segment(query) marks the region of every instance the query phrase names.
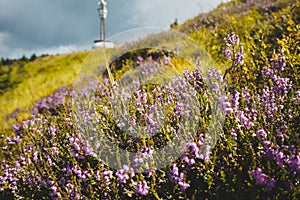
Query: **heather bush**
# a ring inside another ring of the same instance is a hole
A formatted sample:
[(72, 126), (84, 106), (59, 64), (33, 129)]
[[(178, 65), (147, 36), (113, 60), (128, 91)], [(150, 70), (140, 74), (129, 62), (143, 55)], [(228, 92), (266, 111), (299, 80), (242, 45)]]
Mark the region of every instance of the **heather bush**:
[[(136, 51), (126, 56), (125, 60), (114, 60), (113, 70), (82, 78), (76, 84), (59, 88), (55, 93), (36, 102), (32, 107), (31, 118), (20, 121), (13, 126), (14, 133), (1, 136), (0, 197), (4, 199), (20, 198), (31, 199), (300, 199), (300, 137), (299, 38), (299, 1), (287, 1), (290, 7), (281, 8), (277, 5), (285, 5), (285, 1), (269, 1), (265, 4), (246, 1), (237, 6), (257, 6), (258, 18), (263, 19), (260, 15), (264, 14), (270, 17), (266, 23), (268, 32), (264, 32), (263, 26), (254, 27), (253, 32), (241, 33), (223, 27), (215, 39), (223, 42), (217, 45), (212, 39), (213, 45), (209, 45), (208, 50), (213, 47), (213, 56), (224, 67), (222, 71), (211, 66), (208, 70), (201, 68), (200, 62), (195, 66), (175, 53), (166, 55), (166, 51), (150, 54), (143, 50)], [(169, 145), (170, 149), (163, 154), (161, 149)], [(228, 5), (227, 10), (235, 9)]]

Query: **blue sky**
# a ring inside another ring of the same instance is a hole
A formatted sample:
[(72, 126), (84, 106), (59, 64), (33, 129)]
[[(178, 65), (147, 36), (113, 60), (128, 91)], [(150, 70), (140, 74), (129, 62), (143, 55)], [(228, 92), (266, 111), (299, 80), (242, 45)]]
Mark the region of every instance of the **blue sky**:
[[(80, 50), (90, 49), (94, 40), (99, 39), (99, 20), (97, 10), (97, 4), (98, 0), (0, 0), (0, 57), (18, 58), (24, 55), (29, 56), (36, 52), (37, 55), (44, 54), (67, 53)], [(156, 27), (166, 29), (177, 17), (180, 23), (188, 19), (192, 18), (201, 13), (208, 11), (219, 4), (223, 0), (212, 0), (208, 1), (200, 0), (107, 0), (109, 12), (106, 24), (106, 34), (108, 38), (122, 32), (137, 28), (152, 27)]]

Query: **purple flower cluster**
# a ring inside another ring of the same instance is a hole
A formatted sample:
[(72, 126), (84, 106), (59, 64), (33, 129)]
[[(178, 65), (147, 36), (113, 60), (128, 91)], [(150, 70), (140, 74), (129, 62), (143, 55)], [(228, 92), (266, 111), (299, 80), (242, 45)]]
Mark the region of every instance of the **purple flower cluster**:
[(264, 77), (270, 77), (274, 78), (275, 74), (274, 70), (269, 68), (270, 67), (265, 66), (262, 70), (261, 72)]
[(18, 174), (21, 169), (19, 168), (21, 167), (11, 167), (8, 165), (6, 165), (2, 176), (0, 174), (0, 186), (2, 186), (6, 185), (7, 182), (9, 186), (12, 190), (17, 191), (18, 187), (18, 186), (17, 182), (19, 181)]
[(268, 135), (260, 126), (257, 131), (257, 134), (258, 138), (263, 139), (267, 138), (267, 134)]
[(16, 136), (12, 139), (9, 137), (6, 138), (6, 141), (8, 145), (14, 145), (20, 143), (21, 139), (20, 136)]
[[(62, 89), (36, 103), (35, 111), (31, 119), (13, 126), (15, 135), (6, 138), (2, 136), (5, 154), (4, 158), (13, 158), (11, 162), (5, 160), (0, 162), (0, 194), (12, 191), (29, 194), (34, 198), (42, 194), (55, 199), (69, 198), (74, 199), (94, 198), (99, 199), (120, 199), (128, 197), (157, 196), (170, 194), (170, 198), (190, 198), (188, 193), (201, 194), (205, 192), (207, 196), (219, 194), (216, 188), (221, 188), (225, 183), (227, 188), (232, 187), (239, 192), (245, 190), (245, 184), (231, 185), (233, 179), (241, 183), (246, 183), (246, 189), (253, 188), (257, 191), (276, 196), (279, 190), (284, 190), (280, 183), (288, 182), (294, 190), (298, 189), (300, 169), (300, 157), (298, 137), (298, 122), (300, 91), (292, 87), (292, 77), (284, 78), (289, 64), (285, 64), (286, 60), (281, 53), (261, 71), (264, 83), (257, 85), (244, 82), (236, 86), (223, 88), (223, 74), (218, 70), (208, 70), (204, 79), (198, 71), (191, 72), (185, 71), (183, 76), (175, 79), (164, 87), (153, 85), (142, 86), (138, 83), (129, 81), (129, 88), (122, 88), (114, 96), (107, 78), (100, 84), (96, 81), (89, 81), (79, 89), (78, 94)], [(161, 140), (167, 143), (162, 134), (172, 137), (180, 134), (179, 129), (183, 129), (185, 144), (179, 147), (182, 157), (178, 159), (166, 169), (150, 170), (143, 174), (135, 172), (130, 163), (113, 172), (97, 159), (90, 148), (111, 153), (111, 148), (99, 142), (104, 134), (110, 138), (129, 148), (142, 147), (133, 161), (138, 165), (150, 158), (155, 158), (154, 147)], [(210, 107), (194, 106), (188, 97), (201, 101), (204, 95), (220, 100), (211, 102), (217, 106), (217, 112), (222, 111), (228, 114), (225, 118), (222, 129), (218, 132), (222, 137), (215, 149), (215, 153), (211, 153), (213, 141), (208, 133), (217, 127), (206, 122), (211, 120), (211, 115), (198, 116), (194, 113), (206, 112)], [(239, 36), (233, 32), (225, 37), (226, 43), (225, 55), (241, 66), (245, 58), (243, 46), (240, 46)], [(137, 57), (137, 65), (142, 68), (143, 75), (149, 80), (154, 72), (160, 72), (159, 65), (165, 66), (171, 64), (172, 58), (166, 55), (160, 63), (150, 59), (146, 61), (141, 57)], [(134, 146), (135, 138), (127, 137), (131, 132), (125, 129), (131, 124), (142, 126), (133, 130), (146, 136), (161, 131), (156, 135)], [(242, 170), (237, 174), (227, 173), (225, 179), (220, 182), (223, 175), (218, 171), (228, 167), (228, 172), (236, 171), (237, 167), (247, 165), (247, 170)], [(74, 98), (77, 115), (70, 115), (69, 97)], [(256, 184), (266, 189), (259, 190), (248, 183), (249, 173)], [(197, 139), (188, 140), (190, 132), (201, 133)], [(175, 183), (175, 188), (163, 186), (168, 182)], [(126, 104), (114, 104), (113, 100), (130, 103)], [(195, 118), (196, 123), (190, 123), (191, 116)], [(196, 177), (198, 185), (191, 185)], [(74, 126), (81, 122), (85, 126)], [(190, 190), (186, 193), (177, 189)], [(205, 185), (212, 186), (210, 191)], [(82, 140), (89, 140), (84, 145)], [(206, 88), (204, 80), (209, 84)], [(118, 82), (113, 88), (120, 86)], [(237, 72), (235, 77), (242, 75)], [(129, 111), (123, 108), (129, 106)], [(185, 114), (188, 120), (184, 121)], [(116, 109), (120, 113), (114, 113)], [(109, 104), (110, 99), (113, 103)]]
[(271, 60), (271, 66), (275, 69), (280, 71), (284, 71), (286, 64), (284, 59), (282, 53), (280, 53), (277, 55), (277, 59), (276, 61), (272, 59)]
[(255, 180), (257, 185), (264, 186), (268, 192), (269, 191), (272, 190), (275, 186), (276, 181), (275, 180), (274, 178), (270, 177), (269, 177), (265, 174), (263, 173), (261, 168), (257, 168), (256, 170), (252, 170), (251, 173), (252, 176)]
[(233, 47), (231, 46), (239, 45), (240, 40), (238, 35), (237, 35), (233, 32), (232, 31), (229, 35), (228, 33), (224, 39), (226, 47), (225, 50), (225, 54), (227, 58), (231, 58), (233, 53), (231, 49)]
[(283, 145), (281, 148), (279, 145), (272, 145), (272, 142), (268, 141), (264, 141), (264, 147), (266, 152), (264, 156), (264, 157), (269, 158), (274, 160), (280, 168), (285, 168), (290, 167), (291, 171), (290, 173), (293, 174), (300, 174), (300, 153), (296, 151), (294, 145), (288, 146)]
[(85, 173), (84, 174), (84, 170), (83, 172), (78, 165), (76, 165), (72, 167), (72, 171), (73, 171), (75, 175), (76, 173), (76, 176), (84, 181), (85, 181), (87, 177)]
[(243, 65), (245, 56), (244, 49), (242, 45), (240, 45), (237, 51), (235, 47), (239, 45), (240, 41), (239, 36), (237, 35), (233, 32), (232, 31), (229, 35), (228, 33), (224, 39), (226, 47), (225, 48), (225, 53), (226, 57), (230, 59), (234, 58), (235, 63), (240, 64), (238, 65)]
[(185, 145), (184, 149), (180, 146), (179, 145), (179, 150), (181, 153), (183, 157), (183, 159), (187, 164), (192, 165), (196, 163), (195, 159), (201, 159), (205, 161), (207, 161), (209, 160), (210, 148), (211, 148), (209, 144), (205, 144), (205, 140), (204, 139), (203, 134), (200, 134), (198, 142), (186, 142)]
[(119, 170), (115, 173), (118, 180), (123, 184), (127, 183), (126, 182), (129, 178), (133, 178), (135, 175), (134, 171), (133, 169), (128, 167), (129, 166), (124, 165), (122, 169)]
[(147, 195), (149, 192), (150, 187), (148, 186), (146, 181), (145, 180), (137, 182), (136, 187), (136, 193), (139, 195)]
[(235, 55), (235, 62), (240, 65), (243, 65), (244, 63), (244, 61), (245, 55), (243, 46), (240, 46), (237, 53)]
[(300, 152), (296, 155), (292, 156), (287, 159), (287, 162), (288, 164), (295, 172), (300, 174)]
[(292, 82), (288, 79), (290, 78), (286, 78), (276, 77), (274, 78), (275, 84), (275, 85), (273, 89), (273, 92), (277, 93), (279, 97), (283, 97), (289, 92), (292, 87)]
[(221, 81), (222, 83), (223, 79), (223, 75), (221, 71), (214, 68), (209, 69), (207, 71), (206, 78), (208, 82), (214, 82), (218, 81), (216, 82)]
[(144, 163), (148, 163), (149, 160), (152, 159), (153, 154), (154, 152), (154, 148), (151, 146), (143, 148), (140, 149), (140, 151), (141, 155), (137, 155), (135, 156), (134, 161), (136, 167), (139, 167), (141, 163), (146, 162)]
[(299, 105), (300, 103), (300, 90), (299, 90), (295, 92), (295, 96), (292, 100), (295, 105)]
[(182, 190), (185, 190), (190, 187), (190, 185), (184, 181), (184, 174), (183, 172), (179, 173), (179, 170), (176, 164), (174, 163), (172, 163), (171, 166), (171, 170), (167, 172), (168, 175), (170, 179), (174, 184), (178, 184)]
[(203, 88), (203, 79), (199, 71), (197, 70), (196, 70), (192, 72), (187, 71), (189, 70), (184, 70), (183, 73), (183, 75), (188, 81), (194, 89), (198, 91), (199, 90)]
[(40, 113), (46, 110), (54, 109), (59, 107), (62, 105), (70, 104), (70, 99), (66, 98), (69, 97), (72, 95), (71, 91), (66, 88), (68, 87), (62, 87), (58, 89), (53, 93), (53, 94), (43, 98), (36, 102), (35, 104), (32, 112), (35, 113), (39, 112)]
[(274, 82), (274, 86), (272, 90), (272, 92), (276, 93), (280, 98), (284, 97), (289, 92), (292, 87), (292, 80), (291, 82), (289, 78), (283, 78), (276, 74), (276, 71), (284, 71), (284, 67), (286, 66), (285, 62), (282, 56), (282, 52), (278, 54), (277, 62), (275, 64), (274, 60), (271, 60), (271, 64), (273, 68), (273, 69), (268, 68), (270, 67), (265, 66), (262, 71), (262, 75), (265, 77), (270, 77)]
[(108, 187), (109, 186), (111, 182), (109, 181), (111, 180), (113, 176), (113, 172), (110, 170), (105, 170), (102, 172), (104, 183), (105, 181), (105, 185)]
[(218, 109), (219, 109), (225, 112), (227, 115), (233, 112), (233, 110), (230, 102), (229, 101), (227, 96), (220, 96), (219, 98), (220, 100), (220, 104), (219, 102)]
[(248, 103), (250, 103), (250, 95), (248, 91), (248, 88), (246, 87), (245, 86), (243, 94), (241, 95), (243, 95), (243, 99)]

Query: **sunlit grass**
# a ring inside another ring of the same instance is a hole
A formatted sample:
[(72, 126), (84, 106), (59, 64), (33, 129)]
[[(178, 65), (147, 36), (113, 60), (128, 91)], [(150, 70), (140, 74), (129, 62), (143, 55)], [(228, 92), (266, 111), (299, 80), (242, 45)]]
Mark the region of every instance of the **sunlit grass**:
[(60, 86), (71, 84), (75, 79), (82, 63), (89, 53), (90, 52), (80, 52), (78, 53), (43, 57), (39, 58), (33, 62), (26, 63), (24, 67), (27, 74), (24, 74), (27, 78), (23, 80), (12, 89), (6, 92), (0, 96), (0, 109), (1, 117), (0, 124), (4, 129), (11, 123), (6, 123), (13, 120), (8, 115), (13, 112), (18, 108), (22, 110), (18, 117), (27, 117), (29, 113), (27, 109), (31, 105), (36, 101), (43, 97), (48, 95), (52, 93)]

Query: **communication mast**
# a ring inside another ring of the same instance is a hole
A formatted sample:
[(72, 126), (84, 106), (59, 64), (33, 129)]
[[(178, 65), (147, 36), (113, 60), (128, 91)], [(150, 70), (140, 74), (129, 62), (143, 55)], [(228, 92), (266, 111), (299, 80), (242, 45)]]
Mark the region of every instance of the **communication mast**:
[(107, 7), (107, 2), (106, 4), (105, 0), (101, 0), (101, 3), (99, 0), (98, 5), (99, 5), (98, 10), (100, 21), (101, 25), (100, 26), (100, 41), (105, 41), (105, 20), (107, 17), (108, 12)]
[(106, 40), (105, 35), (105, 20), (107, 17), (108, 11), (107, 6), (107, 2), (104, 1), (106, 0), (99, 0), (98, 5), (98, 12), (100, 20), (100, 39), (94, 41), (94, 45), (93, 48), (102, 48), (100, 47), (109, 48), (113, 48), (114, 46), (115, 45), (111, 42)]

